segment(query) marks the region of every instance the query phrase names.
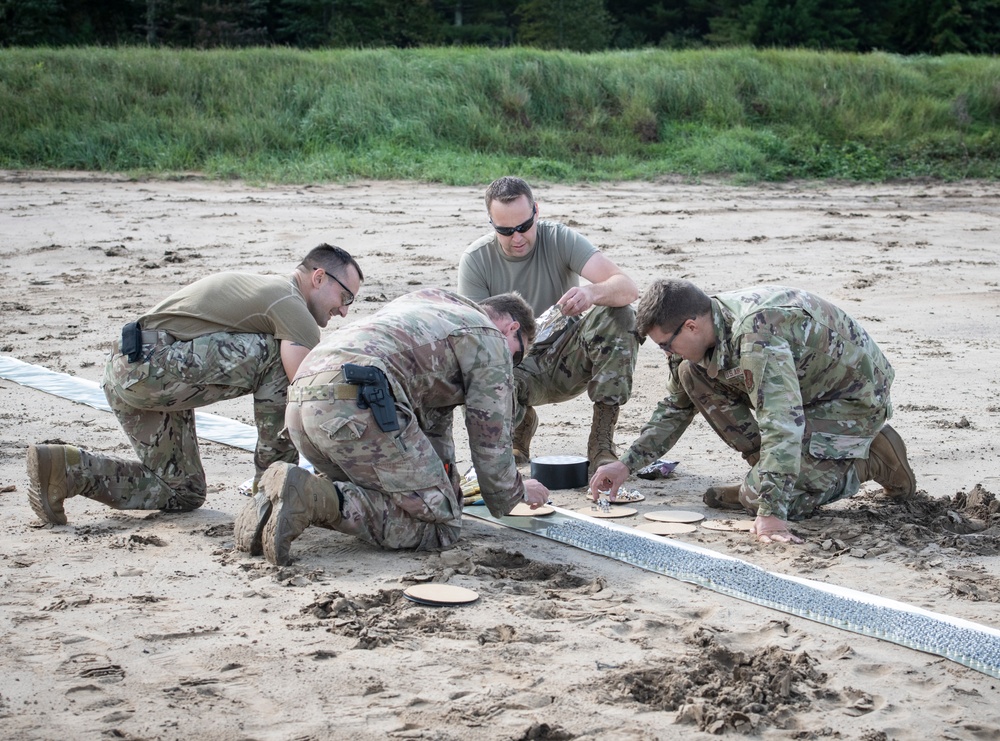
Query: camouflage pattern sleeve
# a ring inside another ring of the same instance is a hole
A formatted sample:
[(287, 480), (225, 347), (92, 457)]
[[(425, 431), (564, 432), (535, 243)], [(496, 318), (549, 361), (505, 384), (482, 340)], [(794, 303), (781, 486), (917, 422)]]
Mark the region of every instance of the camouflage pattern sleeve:
[(634, 473), (654, 461), (673, 447), (694, 418), (696, 409), (678, 380), (677, 369), (681, 361), (679, 357), (671, 361), (667, 387), (668, 395), (661, 401), (640, 433), (639, 437), (622, 456), (621, 461)]
[(760, 477), (759, 506), (758, 515), (763, 516), (775, 516), (787, 520), (789, 503), (794, 493), (794, 484), (801, 470), (803, 437), (805, 432), (805, 416), (796, 361), (788, 341), (773, 334), (747, 334), (742, 337), (740, 365), (743, 369), (749, 395), (756, 410), (761, 439), (760, 458), (757, 471)]
[(510, 354), (502, 335), (484, 329), (482, 334), (471, 332), (456, 341), (454, 346), (463, 377), (465, 389), (465, 411), (471, 456), (485, 504), (493, 516), (506, 516), (517, 503), (524, 500), (524, 486), (514, 460), (511, 439), (511, 430), (513, 414), (513, 373)]

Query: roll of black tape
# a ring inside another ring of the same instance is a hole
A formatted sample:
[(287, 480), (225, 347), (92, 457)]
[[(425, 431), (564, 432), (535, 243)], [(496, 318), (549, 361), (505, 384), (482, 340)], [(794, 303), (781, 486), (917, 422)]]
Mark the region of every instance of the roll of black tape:
[(567, 489), (585, 487), (588, 483), (588, 459), (582, 456), (570, 455), (537, 456), (531, 460), (531, 476), (539, 481), (550, 489)]

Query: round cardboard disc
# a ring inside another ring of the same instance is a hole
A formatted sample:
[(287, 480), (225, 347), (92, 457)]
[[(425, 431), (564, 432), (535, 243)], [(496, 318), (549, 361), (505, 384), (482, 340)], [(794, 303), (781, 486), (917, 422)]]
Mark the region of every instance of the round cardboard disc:
[(578, 509), (575, 512), (597, 518), (619, 518), (631, 516), (637, 514), (637, 509), (626, 507), (615, 507), (605, 512), (599, 508), (591, 508), (590, 506)]
[(476, 601), (479, 597), (478, 593), (470, 589), (447, 584), (435, 583), (424, 583), (408, 587), (403, 593), (406, 598), (421, 604), (439, 606), (467, 604)]
[(706, 520), (700, 524), (702, 527), (710, 530), (725, 531), (738, 531), (749, 532), (753, 524), (753, 520), (730, 520), (732, 519), (720, 520)]
[(512, 509), (508, 516), (540, 516), (552, 514), (555, 511), (553, 507), (546, 505), (541, 505), (533, 510), (527, 502), (520, 502)]
[(646, 513), (645, 518), (653, 521), (681, 523), (693, 523), (698, 522), (704, 519), (704, 515), (700, 513), (692, 511), (674, 510), (664, 510)]
[(696, 526), (685, 523), (655, 521), (646, 523), (637, 526), (636, 529), (658, 535), (671, 535), (691, 533), (697, 530)]

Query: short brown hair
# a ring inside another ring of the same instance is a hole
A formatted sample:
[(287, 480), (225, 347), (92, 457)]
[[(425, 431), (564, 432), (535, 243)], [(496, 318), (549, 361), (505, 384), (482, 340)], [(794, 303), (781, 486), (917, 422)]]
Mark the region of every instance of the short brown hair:
[(320, 268), (334, 273), (348, 265), (353, 266), (358, 274), (359, 280), (364, 281), (364, 275), (358, 263), (347, 251), (340, 247), (323, 243), (312, 249), (299, 265), (311, 271)]
[(534, 341), (537, 331), (533, 310), (520, 294), (516, 292), (510, 292), (489, 297), (478, 302), (487, 312), (492, 317), (496, 317), (502, 314), (506, 314), (519, 323), (522, 337), (526, 347), (531, 345)]
[(639, 302), (636, 314), (636, 329), (640, 336), (645, 337), (654, 325), (667, 333), (688, 319), (693, 319), (711, 312), (711, 299), (706, 293), (689, 281), (680, 279), (660, 279), (653, 282), (645, 292)]
[(504, 176), (492, 182), (487, 188), (485, 194), (485, 203), (488, 211), (493, 201), (498, 201), (505, 204), (513, 202), (522, 196), (526, 196), (530, 205), (534, 207), (535, 203), (532, 191), (528, 183), (519, 177), (511, 176)]

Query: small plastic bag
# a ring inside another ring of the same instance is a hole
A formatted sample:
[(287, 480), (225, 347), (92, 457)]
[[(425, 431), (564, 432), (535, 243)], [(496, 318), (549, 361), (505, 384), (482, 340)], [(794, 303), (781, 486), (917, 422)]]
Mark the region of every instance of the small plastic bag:
[(638, 471), (635, 475), (640, 478), (648, 480), (666, 478), (679, 464), (679, 462), (673, 461), (667, 461), (661, 459)]

